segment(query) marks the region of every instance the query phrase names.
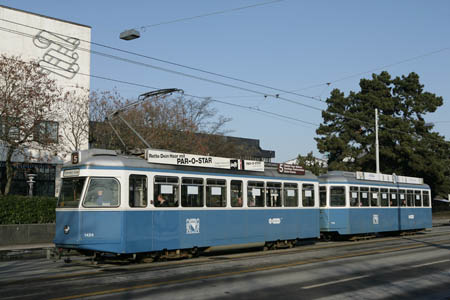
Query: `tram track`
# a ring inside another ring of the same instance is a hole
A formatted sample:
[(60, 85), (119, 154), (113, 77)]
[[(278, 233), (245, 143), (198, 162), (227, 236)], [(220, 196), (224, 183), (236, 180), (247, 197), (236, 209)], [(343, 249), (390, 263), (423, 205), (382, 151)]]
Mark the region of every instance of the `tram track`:
[[(108, 276), (121, 277), (120, 274), (124, 272), (113, 271), (98, 273), (93, 277), (80, 277), (73, 280), (80, 281), (77, 285), (78, 289), (73, 290), (74, 294), (61, 297), (55, 297), (51, 299), (55, 299), (64, 300), (107, 295), (144, 289), (174, 285), (175, 284), (187, 284), (199, 281), (218, 279), (247, 274), (297, 267), (310, 264), (327, 262), (365, 256), (383, 254), (399, 251), (418, 249), (425, 247), (432, 247), (431, 242), (423, 241), (408, 241), (409, 243), (405, 245), (392, 245), (370, 250), (354, 251), (345, 254), (297, 260), (286, 263), (259, 265), (253, 267), (233, 268), (225, 269), (221, 271), (216, 271), (214, 267), (209, 271), (197, 276), (183, 276), (183, 274), (173, 275), (169, 274), (166, 278), (162, 277), (156, 277), (152, 279), (144, 279), (130, 283), (124, 275), (124, 281), (120, 285), (117, 283), (111, 283), (95, 286), (94, 291), (90, 290), (86, 291), (83, 282), (99, 282), (99, 278)], [(432, 244), (446, 245), (450, 244), (450, 238), (439, 240), (434, 240)], [(135, 272), (145, 272), (151, 269), (136, 269)], [(72, 286), (76, 284), (72, 280), (69, 284)], [(38, 286), (43, 289), (43, 284)], [(52, 284), (58, 283), (54, 281)]]
[[(346, 254), (329, 256), (302, 260), (286, 264), (274, 265), (271, 269), (329, 261), (367, 255), (371, 255), (418, 248), (429, 246), (429, 242), (426, 240), (442, 236), (448, 236), (448, 232), (433, 233), (417, 234), (413, 236), (403, 237), (393, 237), (377, 238), (372, 240), (356, 241), (334, 242), (318, 242), (317, 244), (309, 246), (300, 246), (296, 248), (265, 251), (256, 251), (218, 255), (209, 255), (194, 259), (135, 264), (116, 264), (94, 265), (90, 264), (87, 260), (76, 262), (74, 266), (91, 268), (88, 270), (84, 270), (77, 272), (36, 277), (30, 277), (17, 280), (6, 280), (0, 282), (0, 287), (19, 285), (26, 283), (28, 285), (49, 282), (83, 279), (87, 277), (92, 278), (117, 275), (127, 272), (127, 274), (138, 273), (152, 271), (169, 270), (174, 268), (198, 266), (215, 263), (232, 262), (242, 260), (283, 256), (337, 248), (343, 249), (347, 247), (358, 246), (371, 246), (369, 245), (385, 242), (399, 242), (390, 245), (374, 249), (357, 249)], [(450, 238), (437, 241), (432, 241), (432, 243), (441, 243), (445, 244), (450, 243)], [(417, 241), (411, 240), (411, 237), (423, 237), (424, 239)], [(404, 242), (408, 239), (409, 240), (407, 245), (398, 245), (398, 243)]]

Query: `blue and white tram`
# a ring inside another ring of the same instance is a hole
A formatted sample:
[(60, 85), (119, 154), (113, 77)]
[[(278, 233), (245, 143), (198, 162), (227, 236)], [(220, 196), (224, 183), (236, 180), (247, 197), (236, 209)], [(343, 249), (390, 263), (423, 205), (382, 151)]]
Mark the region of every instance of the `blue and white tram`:
[(56, 232), (54, 242), (57, 248), (72, 249), (87, 253), (104, 253), (127, 254), (177, 252), (188, 250), (192, 253), (201, 250), (234, 246), (247, 247), (266, 244), (272, 246), (282, 243), (292, 246), (297, 239), (319, 238), (320, 234), (319, 227), (318, 178), (308, 172), (303, 175), (286, 174), (276, 168), (267, 168), (261, 172), (173, 165), (156, 164), (138, 157), (126, 157), (109, 150), (93, 149), (74, 153), (71, 162), (64, 165), (62, 171), (62, 186), (56, 210)]
[(320, 225), (322, 234), (329, 235), (353, 235), (384, 232), (418, 230), (432, 227), (431, 203), (430, 187), (420, 178), (371, 173), (355, 172), (333, 171), (319, 177), (320, 187), (319, 193), (320, 201)]

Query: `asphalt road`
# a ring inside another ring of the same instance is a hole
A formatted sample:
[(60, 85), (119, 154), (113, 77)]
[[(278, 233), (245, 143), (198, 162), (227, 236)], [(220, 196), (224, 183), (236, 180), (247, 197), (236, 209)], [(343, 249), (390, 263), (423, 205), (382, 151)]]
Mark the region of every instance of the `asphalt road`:
[(450, 226), (445, 226), (411, 236), (381, 238), (354, 242), (322, 242), (307, 246), (300, 246), (293, 249), (270, 251), (256, 251), (200, 257), (196, 259), (138, 264), (111, 263), (93, 266), (86, 259), (78, 257), (71, 263), (41, 259), (0, 262), (0, 299), (216, 299), (275, 299), (279, 298), (294, 299), (383, 299), (388, 298), (407, 299), (450, 299)]

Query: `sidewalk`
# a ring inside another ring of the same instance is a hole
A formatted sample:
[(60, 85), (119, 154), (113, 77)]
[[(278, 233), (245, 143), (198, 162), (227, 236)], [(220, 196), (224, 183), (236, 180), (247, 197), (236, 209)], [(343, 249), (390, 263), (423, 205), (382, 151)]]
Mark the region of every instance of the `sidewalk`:
[(24, 244), (14, 245), (0, 246), (0, 261), (16, 260), (21, 259), (28, 259), (45, 258), (49, 259), (54, 248), (55, 247), (53, 243), (37, 243), (35, 244)]

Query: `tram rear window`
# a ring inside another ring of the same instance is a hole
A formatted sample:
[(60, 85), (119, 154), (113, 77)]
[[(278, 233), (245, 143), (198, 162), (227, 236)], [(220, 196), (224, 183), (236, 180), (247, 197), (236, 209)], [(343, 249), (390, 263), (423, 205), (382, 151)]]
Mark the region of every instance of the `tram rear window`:
[(57, 205), (57, 207), (62, 208), (78, 208), (83, 188), (86, 178), (84, 177), (79, 177), (75, 178), (63, 178), (62, 186)]

